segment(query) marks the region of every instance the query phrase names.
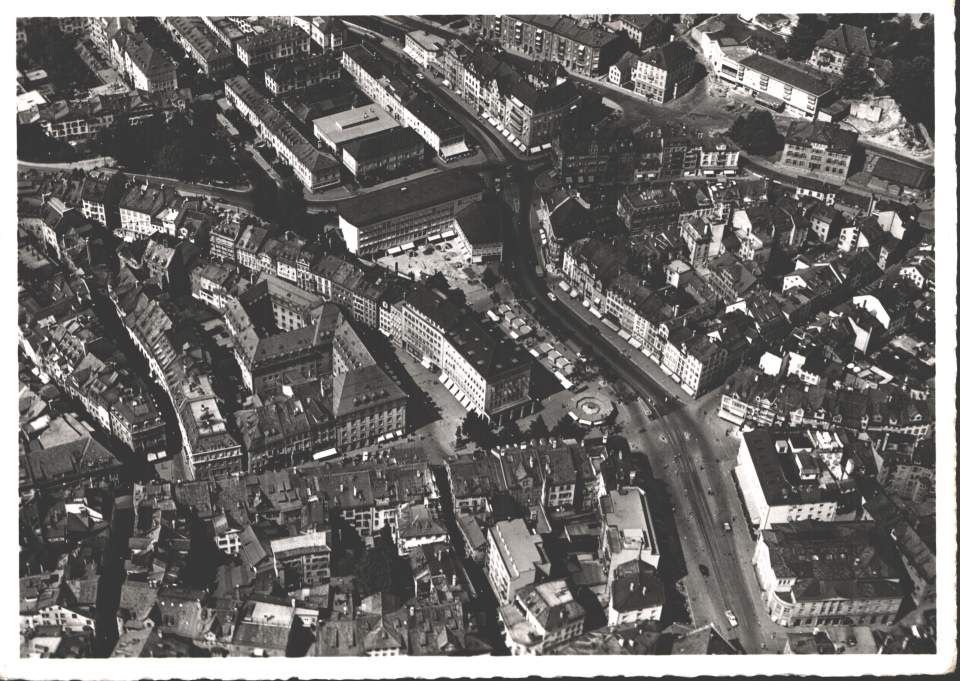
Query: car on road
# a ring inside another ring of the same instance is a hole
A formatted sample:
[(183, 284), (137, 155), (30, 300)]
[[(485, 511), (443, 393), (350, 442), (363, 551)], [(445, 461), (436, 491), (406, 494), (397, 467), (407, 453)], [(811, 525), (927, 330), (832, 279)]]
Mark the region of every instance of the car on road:
[(709, 568), (705, 565), (703, 564), (699, 564), (699, 570), (703, 577), (705, 577), (705, 578), (710, 576)]
[(423, 80), (424, 78), (424, 74), (420, 72), (417, 72), (416, 74), (416, 78), (420, 80)]
[(724, 523), (723, 521), (723, 528), (725, 532), (732, 532), (732, 527), (730, 522), (729, 521), (725, 521)]
[(728, 609), (724, 613), (727, 619), (729, 624), (732, 628), (738, 626), (738, 621), (732, 610)]
[(547, 297), (550, 301), (555, 302), (557, 301), (557, 296), (552, 292), (547, 292)]

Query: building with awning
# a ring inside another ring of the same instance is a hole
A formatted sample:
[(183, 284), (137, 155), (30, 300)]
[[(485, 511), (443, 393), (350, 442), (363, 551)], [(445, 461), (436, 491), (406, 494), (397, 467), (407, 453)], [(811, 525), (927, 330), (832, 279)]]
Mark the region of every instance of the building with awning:
[(344, 200), (338, 203), (339, 227), (348, 250), (360, 256), (382, 252), (389, 248), (423, 239), (439, 230), (449, 231), (457, 213), (483, 196), (484, 184), (476, 173), (466, 170), (456, 169), (424, 176)]

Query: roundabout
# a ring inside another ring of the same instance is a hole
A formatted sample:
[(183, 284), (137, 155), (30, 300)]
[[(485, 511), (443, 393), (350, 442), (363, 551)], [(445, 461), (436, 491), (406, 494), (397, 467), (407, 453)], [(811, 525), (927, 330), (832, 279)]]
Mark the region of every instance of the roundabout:
[(568, 415), (582, 425), (593, 426), (602, 425), (610, 421), (613, 415), (613, 405), (610, 400), (597, 394), (586, 394), (578, 398)]

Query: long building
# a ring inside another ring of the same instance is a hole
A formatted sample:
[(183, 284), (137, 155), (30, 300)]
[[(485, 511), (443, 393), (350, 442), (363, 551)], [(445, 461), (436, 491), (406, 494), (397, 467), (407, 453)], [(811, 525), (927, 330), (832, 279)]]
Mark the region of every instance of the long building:
[(359, 89), (376, 104), (383, 108), (400, 124), (415, 130), (442, 160), (448, 161), (470, 153), (465, 141), (465, 130), (443, 108), (438, 106), (431, 96), (423, 92), (408, 65), (376, 45), (360, 44), (344, 48), (342, 63), (344, 70), (354, 78)]
[(224, 88), (228, 99), (293, 170), (297, 178), (307, 190), (312, 191), (340, 184), (340, 167), (333, 157), (319, 150), (287, 120), (284, 114), (280, 111), (244, 76), (235, 76), (225, 81)]
[(586, 26), (571, 17), (555, 15), (482, 15), (481, 20), (481, 31), (483, 36), (498, 41), (507, 48), (537, 59), (548, 59), (558, 62), (567, 69), (588, 76), (597, 76), (607, 73), (609, 67), (622, 55), (627, 42), (619, 36), (596, 25)]
[(776, 524), (808, 519), (829, 522), (837, 519), (844, 490), (850, 491), (850, 482), (843, 486), (829, 465), (824, 465), (824, 457), (817, 455), (809, 438), (803, 432), (787, 433), (758, 429), (742, 433), (735, 474), (743, 495), (750, 523), (763, 530)]
[(468, 410), (476, 412), (480, 417), (497, 421), (529, 413), (530, 406), (529, 389), (532, 359), (497, 327), (486, 323), (448, 300), (440, 293), (421, 287), (414, 287), (395, 307), (395, 342), (427, 366), (437, 366), (441, 371), (440, 380)]
[(832, 85), (809, 67), (778, 60), (739, 46), (729, 48), (714, 42), (715, 47), (707, 57), (719, 79), (751, 93), (758, 103), (796, 117), (815, 120), (825, 101), (832, 92)]
[(262, 33), (256, 33), (245, 36), (236, 42), (236, 50), (238, 58), (247, 68), (265, 65), (275, 61), (308, 53), (310, 48), (310, 36), (297, 27), (293, 26), (273, 29)]
[(479, 177), (469, 172), (454, 170), (427, 176), (343, 201), (339, 206), (339, 226), (349, 251), (361, 255), (367, 255), (412, 242), (451, 228), (455, 216), (466, 206), (482, 197), (484, 187)]
[(199, 17), (166, 17), (164, 23), (171, 35), (191, 58), (197, 63), (206, 75), (212, 78), (219, 78), (231, 69), (234, 63), (233, 54), (223, 46)]
[(897, 570), (887, 560), (896, 554), (891, 539), (872, 522), (864, 521), (829, 523), (807, 520), (775, 525), (759, 533), (753, 563), (761, 589), (764, 608), (772, 620), (782, 626), (818, 626), (834, 624), (885, 625), (894, 621), (904, 599)]

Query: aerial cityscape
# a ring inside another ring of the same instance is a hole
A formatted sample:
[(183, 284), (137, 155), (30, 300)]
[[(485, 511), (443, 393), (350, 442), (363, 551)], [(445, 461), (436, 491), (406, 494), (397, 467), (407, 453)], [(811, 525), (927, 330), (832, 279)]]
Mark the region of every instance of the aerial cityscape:
[(934, 14), (769, 14), (79, 17), (16, 19), (20, 658), (935, 654), (956, 632), (937, 632)]

